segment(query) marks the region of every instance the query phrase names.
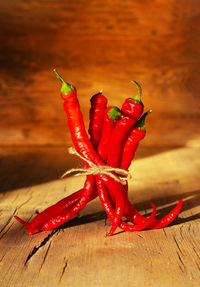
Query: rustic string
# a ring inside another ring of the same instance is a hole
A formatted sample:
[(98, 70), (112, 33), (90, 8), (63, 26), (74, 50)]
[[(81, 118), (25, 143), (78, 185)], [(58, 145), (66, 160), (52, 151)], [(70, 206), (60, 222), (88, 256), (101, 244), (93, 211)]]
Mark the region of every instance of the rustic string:
[(105, 165), (96, 165), (91, 161), (82, 156), (82, 155), (75, 150), (75, 148), (71, 147), (68, 150), (69, 153), (77, 156), (83, 160), (83, 161), (87, 162), (90, 166), (89, 168), (73, 168), (66, 172), (60, 177), (63, 178), (70, 175), (74, 174), (75, 172), (74, 176), (89, 175), (93, 175), (104, 174), (109, 176), (115, 180), (116, 181), (121, 183), (121, 184), (125, 185), (127, 180), (131, 179), (132, 177), (129, 171), (119, 168), (115, 168)]

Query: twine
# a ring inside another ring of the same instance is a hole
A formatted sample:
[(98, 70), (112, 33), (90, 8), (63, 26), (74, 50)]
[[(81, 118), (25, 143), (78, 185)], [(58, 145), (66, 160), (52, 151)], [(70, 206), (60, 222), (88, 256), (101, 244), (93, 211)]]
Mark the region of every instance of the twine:
[[(125, 185), (127, 180), (131, 179), (132, 177), (129, 171), (119, 168), (114, 168), (109, 166), (103, 165), (97, 165), (95, 164), (91, 161), (82, 156), (81, 154), (76, 151), (74, 147), (70, 147), (68, 150), (69, 154), (73, 154), (77, 156), (84, 161), (88, 163), (91, 167), (87, 168), (75, 168), (71, 169), (63, 174), (61, 177), (61, 178), (65, 178), (65, 177), (70, 175), (73, 173), (77, 173), (73, 176), (90, 175), (95, 175), (102, 174), (107, 175), (114, 179), (116, 181), (124, 185)], [(117, 175), (113, 174), (116, 173)]]

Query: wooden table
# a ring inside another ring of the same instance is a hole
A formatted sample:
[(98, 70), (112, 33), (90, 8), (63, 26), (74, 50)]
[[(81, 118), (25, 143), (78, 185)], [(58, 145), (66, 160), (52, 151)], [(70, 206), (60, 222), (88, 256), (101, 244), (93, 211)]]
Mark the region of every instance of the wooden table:
[[(129, 182), (130, 198), (141, 213), (147, 215), (151, 212), (150, 203), (155, 203), (158, 208), (159, 215), (163, 215), (170, 211), (179, 199), (183, 199), (183, 208), (178, 218), (168, 227), (158, 230), (129, 233), (122, 232), (119, 228), (115, 235), (109, 238), (105, 236), (110, 227), (98, 199), (93, 201), (80, 213), (80, 217), (75, 219), (58, 229), (29, 236), (26, 229), (19, 224), (12, 216), (17, 215), (26, 220), (31, 220), (38, 212), (81, 187), (84, 181), (83, 177), (78, 180), (72, 177), (66, 180), (54, 180), (14, 190), (6, 190), (0, 194), (0, 271), (0, 286), (41, 286), (106, 286), (199, 286), (200, 280), (200, 222), (199, 218), (200, 210), (199, 203), (200, 199), (199, 192), (200, 148), (185, 147), (168, 150), (159, 148), (140, 148), (139, 156), (132, 165), (131, 169), (134, 179)], [(32, 155), (32, 164), (30, 173), (26, 172), (27, 166), (19, 167), (22, 174), (24, 169), (25, 181), (34, 182), (34, 173), (36, 174), (35, 179), (39, 177), (37, 153), (41, 157), (41, 170), (46, 169), (46, 178), (51, 179), (54, 169), (47, 169), (51, 161), (58, 163), (55, 158), (63, 158), (63, 148), (27, 150), (30, 165)], [(10, 155), (12, 159), (14, 150), (8, 149), (0, 152), (2, 161)], [(11, 181), (15, 173), (10, 173), (5, 180)], [(22, 151), (15, 149), (22, 161), (27, 157), (22, 158)], [(62, 169), (62, 163), (58, 162)], [(70, 165), (74, 163), (73, 158)]]

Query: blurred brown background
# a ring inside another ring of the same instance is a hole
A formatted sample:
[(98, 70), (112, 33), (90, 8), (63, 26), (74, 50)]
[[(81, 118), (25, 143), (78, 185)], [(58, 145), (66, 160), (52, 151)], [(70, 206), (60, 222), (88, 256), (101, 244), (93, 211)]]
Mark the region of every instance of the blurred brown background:
[[(62, 102), (59, 96), (60, 84), (52, 72), (53, 68), (57, 68), (66, 80), (77, 87), (80, 103), (88, 127), (89, 98), (102, 88), (111, 105), (121, 105), (124, 99), (136, 95), (136, 89), (129, 81), (133, 79), (140, 83), (143, 89), (143, 100), (146, 109), (152, 108), (153, 112), (147, 122), (148, 134), (138, 151), (137, 157), (147, 156), (161, 151), (185, 146), (196, 147), (200, 145), (199, 133), (200, 113), (199, 81), (200, 47), (200, 2), (196, 0), (186, 1), (165, 1), (161, 0), (149, 1), (145, 0), (137, 1), (126, 0), (122, 1), (86, 1), (82, 0), (72, 1), (25, 1), (21, 0), (7, 1), (0, 0), (0, 101), (1, 105), (0, 114), (1, 125), (0, 132), (1, 190), (4, 191), (56, 178), (65, 170), (78, 162), (67, 155), (66, 148), (71, 142), (65, 115), (62, 108)], [(4, 179), (10, 178), (9, 183)]]

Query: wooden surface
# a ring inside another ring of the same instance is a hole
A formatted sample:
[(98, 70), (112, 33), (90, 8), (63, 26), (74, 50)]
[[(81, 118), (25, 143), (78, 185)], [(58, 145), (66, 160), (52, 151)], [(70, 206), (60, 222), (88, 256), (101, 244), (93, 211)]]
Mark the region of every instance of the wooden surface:
[[(199, 205), (200, 155), (200, 72), (200, 21), (199, 12), (200, 4), (198, 0), (167, 1), (95, 0), (59, 1), (55, 0), (39, 1), (28, 1), (18, 0), (8, 1), (0, 0), (0, 123), (0, 287), (48, 286), (152, 286), (159, 287), (200, 286), (200, 209)], [(140, 83), (143, 89), (143, 100), (146, 110), (152, 108), (153, 112), (147, 120), (147, 134), (137, 153), (133, 168), (134, 182), (130, 182), (130, 199), (142, 214), (150, 215), (150, 203), (154, 202), (158, 208), (160, 216), (166, 214), (182, 198), (184, 202), (182, 212), (172, 225), (161, 230), (126, 233), (117, 230), (118, 234), (110, 238), (105, 237), (109, 224), (98, 200), (93, 201), (80, 214), (80, 218), (76, 218), (58, 230), (28, 236), (27, 231), (12, 218), (16, 214), (29, 221), (39, 212), (82, 186), (84, 179), (60, 181), (59, 177), (67, 169), (81, 165), (77, 158), (67, 155), (67, 148), (71, 143), (59, 94), (60, 84), (52, 73), (53, 68), (57, 68), (67, 81), (76, 85), (83, 115), (88, 127), (89, 98), (102, 88), (111, 105), (121, 105), (125, 98), (135, 96), (136, 90), (129, 82), (133, 79)]]
[[(200, 221), (199, 217), (200, 211), (199, 205), (200, 201), (199, 187), (200, 173), (200, 149), (187, 147), (164, 151), (158, 148), (157, 154), (151, 155), (151, 148), (148, 156), (140, 150), (141, 157), (137, 159), (131, 167), (134, 178), (130, 183), (130, 199), (142, 214), (148, 215), (151, 211), (149, 203), (153, 202), (157, 205), (160, 217), (172, 209), (179, 199), (183, 199), (183, 208), (181, 213), (171, 226), (159, 230), (130, 233), (121, 232), (117, 229), (117, 234), (108, 239), (105, 236), (110, 227), (98, 199), (92, 202), (80, 213), (80, 218), (75, 219), (59, 229), (48, 232), (42, 232), (29, 237), (26, 229), (13, 219), (13, 215), (18, 215), (26, 220), (30, 220), (41, 210), (82, 186), (84, 178), (77, 179), (71, 178), (63, 181), (57, 180), (13, 190), (5, 191), (0, 194), (0, 220), (1, 224), (0, 241), (0, 286), (27, 286), (31, 279), (31, 286), (89, 286), (199, 286), (200, 280)], [(54, 157), (49, 151), (49, 158)], [(59, 156), (62, 157), (62, 149)]]

